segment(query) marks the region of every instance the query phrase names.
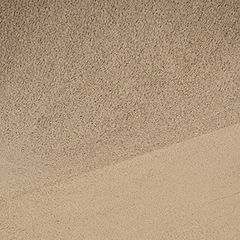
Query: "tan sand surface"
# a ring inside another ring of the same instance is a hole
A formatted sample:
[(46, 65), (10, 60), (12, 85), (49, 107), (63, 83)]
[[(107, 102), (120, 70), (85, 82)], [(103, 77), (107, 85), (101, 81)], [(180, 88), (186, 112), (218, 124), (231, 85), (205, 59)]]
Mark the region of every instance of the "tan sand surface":
[(85, 0), (78, 1), (70, 0), (0, 0), (0, 44), (1, 48), (0, 61), (0, 195), (4, 196), (33, 188), (37, 185), (47, 184), (62, 177), (87, 172), (156, 149), (236, 123), (240, 121), (240, 49), (239, 32), (240, 0), (208, 1), (197, 0), (162, 1), (137, 0), (121, 1), (105, 0), (101, 1)]
[(19, 239), (168, 239), (215, 239), (239, 239), (239, 166), (240, 158), (239, 149), (240, 97), (240, 0), (234, 0), (74, 0), (0, 0), (0, 240)]
[(33, 240), (37, 239), (52, 240), (60, 239), (83, 240), (123, 240), (142, 239), (147, 240), (240, 240), (240, 124), (221, 129), (221, 130), (174, 145), (164, 149), (154, 151), (124, 162), (91, 172), (85, 175), (66, 179), (54, 185), (35, 190), (0, 202), (0, 238), (5, 240), (16, 239)]

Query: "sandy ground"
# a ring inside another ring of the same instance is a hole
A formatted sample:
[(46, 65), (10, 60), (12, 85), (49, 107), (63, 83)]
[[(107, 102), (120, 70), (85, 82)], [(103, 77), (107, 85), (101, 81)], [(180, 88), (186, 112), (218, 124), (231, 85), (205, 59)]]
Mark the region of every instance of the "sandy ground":
[(240, 124), (238, 124), (218, 131), (177, 144), (172, 145), (168, 148), (154, 151), (124, 162), (91, 172), (85, 175), (66, 179), (53, 185), (22, 194), (0, 202), (0, 239), (16, 239), (33, 240), (37, 239), (52, 240), (58, 239), (95, 240), (129, 239), (174, 240), (224, 240), (228, 239), (235, 240), (240, 240)]
[[(0, 0), (0, 189), (1, 209), (0, 230), (4, 239), (78, 239), (82, 233), (82, 239), (123, 239), (153, 239), (204, 239), (236, 239), (238, 229), (234, 207), (238, 207), (236, 197), (208, 205), (201, 210), (199, 204), (236, 193), (238, 186), (239, 169), (236, 158), (240, 156), (233, 138), (239, 143), (239, 127), (227, 127), (240, 123), (240, 0), (192, 0), (162, 0), (158, 1), (140, 0), (119, 1), (107, 0), (96, 1), (92, 0)], [(160, 151), (167, 147), (170, 155), (161, 152), (154, 157), (154, 150)], [(212, 132), (214, 134), (197, 140), (192, 138)], [(208, 146), (200, 139), (211, 139)], [(194, 208), (200, 215), (190, 216)], [(153, 179), (148, 175), (148, 171), (153, 172)], [(186, 141), (183, 145), (172, 145)], [(226, 142), (221, 142), (226, 134)], [(138, 229), (142, 221), (143, 229)], [(225, 222), (221, 215), (230, 221)], [(117, 194), (111, 196), (111, 190)], [(224, 128), (219, 133), (214, 131)], [(189, 236), (196, 230), (196, 235)]]
[(236, 123), (240, 121), (240, 81), (239, 0), (215, 1), (110, 1), (74, 0), (42, 1), (17, 1), (1, 0), (0, 7), (1, 19), (0, 92), (0, 192), (2, 196), (25, 190), (54, 181), (64, 175), (72, 175), (86, 172), (128, 159), (134, 156), (200, 135)]

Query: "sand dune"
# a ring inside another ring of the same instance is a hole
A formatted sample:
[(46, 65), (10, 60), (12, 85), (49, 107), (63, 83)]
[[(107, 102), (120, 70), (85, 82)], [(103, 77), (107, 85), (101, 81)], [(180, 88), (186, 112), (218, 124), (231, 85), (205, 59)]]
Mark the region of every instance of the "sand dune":
[(240, 118), (239, 47), (239, 1), (134, 1), (62, 1), (15, 1), (1, 0), (1, 53), (0, 134), (1, 164), (0, 190), (1, 194), (28, 189), (38, 184), (44, 184), (72, 171), (84, 172), (124, 160), (151, 150), (159, 148), (239, 122)]
[(1, 239), (44, 239), (48, 240), (61, 239), (141, 239), (164, 239), (168, 240), (177, 239), (191, 240), (198, 239), (238, 240), (240, 236), (240, 167), (239, 163), (240, 149), (240, 124), (177, 144), (173, 145), (168, 148), (151, 152), (122, 163), (91, 172), (84, 176), (80, 176), (65, 180), (52, 186), (45, 187), (7, 200), (0, 203), (0, 233)]
[[(201, 227), (207, 232), (208, 239), (226, 239), (237, 238), (237, 217), (230, 206), (231, 202), (237, 209), (237, 198), (233, 197), (204, 208), (193, 219), (201, 223), (191, 222), (190, 212), (205, 200), (232, 195), (239, 186), (236, 177), (239, 171), (236, 160), (238, 152), (230, 135), (238, 141), (239, 127), (227, 127), (240, 123), (240, 43), (239, 38), (240, 16), (240, 0), (187, 1), (107, 0), (55, 0), (0, 0), (0, 198), (2, 203), (0, 229), (4, 239), (79, 239), (81, 231), (84, 239), (141, 239), (156, 239), (205, 239)], [(215, 152), (210, 149), (199, 140), (189, 140), (211, 132), (209, 143)], [(167, 147), (171, 157), (153, 157), (155, 152)], [(173, 145), (187, 140), (188, 146), (184, 151)], [(220, 156), (223, 135), (227, 135), (225, 152)], [(162, 173), (169, 181), (157, 177), (157, 171), (161, 172), (161, 165), (167, 168)], [(110, 195), (111, 189), (125, 195), (121, 199)], [(218, 216), (217, 209), (232, 223), (226, 223)], [(53, 187), (48, 200), (44, 188)], [(214, 218), (212, 223), (204, 222), (204, 216)], [(201, 142), (201, 154), (197, 146), (193, 147), (195, 141)], [(156, 189), (163, 187), (163, 200)], [(199, 229), (191, 238), (191, 227)], [(150, 207), (156, 197), (156, 211)], [(59, 215), (62, 222), (58, 224), (54, 214)], [(172, 162), (175, 176), (170, 176)], [(153, 172), (153, 178), (147, 175), (148, 170)], [(138, 168), (140, 172), (139, 179), (135, 179)], [(91, 198), (95, 204), (91, 210)], [(187, 233), (180, 233), (182, 229), (186, 229)], [(106, 208), (97, 213), (101, 206)], [(142, 221), (143, 229), (138, 229)], [(197, 194), (197, 181), (200, 188)], [(185, 173), (179, 164), (183, 164)], [(165, 210), (168, 219), (164, 219)], [(155, 220), (161, 223), (152, 224)]]

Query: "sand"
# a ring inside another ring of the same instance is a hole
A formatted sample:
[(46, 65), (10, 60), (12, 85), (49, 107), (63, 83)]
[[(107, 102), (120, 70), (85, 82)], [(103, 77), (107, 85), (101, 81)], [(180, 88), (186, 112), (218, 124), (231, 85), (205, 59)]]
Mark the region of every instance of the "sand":
[[(127, 164), (137, 157), (160, 150), (205, 134), (214, 133), (219, 129), (224, 129), (240, 122), (240, 41), (239, 37), (240, 17), (240, 4), (238, 0), (209, 1), (193, 0), (169, 1), (165, 0), (157, 1), (134, 0), (124, 1), (104, 0), (100, 1), (86, 0), (79, 1), (69, 0), (44, 1), (32, 0), (0, 0), (0, 7), (0, 189), (0, 199), (7, 202), (14, 199), (23, 205), (31, 200), (19, 200), (24, 194), (36, 191), (64, 182), (68, 179), (81, 177), (118, 164)], [(12, 233), (7, 235), (5, 221), (3, 229), (4, 238), (9, 240), (11, 234), (15, 234), (15, 239), (21, 239), (21, 233), (14, 226), (19, 223), (10, 214), (7, 229), (12, 229)], [(45, 230), (36, 222), (23, 238), (42, 239), (41, 235), (33, 235)], [(225, 165), (220, 165), (222, 174), (226, 171)], [(56, 231), (56, 225), (52, 223), (52, 232)], [(31, 204), (38, 204), (37, 197)], [(198, 159), (191, 157), (192, 164)], [(134, 218), (133, 211), (129, 219)], [(186, 171), (186, 179), (190, 177)], [(220, 183), (216, 187), (223, 188)], [(211, 187), (206, 190), (211, 193)], [(63, 204), (65, 200), (59, 197)], [(93, 239), (99, 239), (94, 234)], [(130, 175), (136, 170), (132, 169)], [(23, 224), (22, 230), (26, 229)]]
[(0, 202), (0, 233), (1, 239), (21, 239), (28, 240), (42, 239), (46, 240), (65, 239), (104, 240), (111, 239), (157, 239), (171, 240), (180, 239), (188, 240), (201, 239), (236, 240), (240, 239), (240, 164), (239, 160), (240, 152), (240, 124), (238, 124), (209, 134), (176, 144), (164, 149), (157, 150), (111, 166), (91, 172), (85, 175), (66, 179), (56, 184), (32, 191)]

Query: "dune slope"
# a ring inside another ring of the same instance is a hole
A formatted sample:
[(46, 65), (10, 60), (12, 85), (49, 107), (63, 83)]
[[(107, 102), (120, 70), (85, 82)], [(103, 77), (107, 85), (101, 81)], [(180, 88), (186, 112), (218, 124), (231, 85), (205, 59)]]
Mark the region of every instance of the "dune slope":
[(211, 240), (215, 239), (222, 240), (238, 240), (240, 235), (240, 129), (239, 124), (218, 131), (177, 144), (172, 145), (168, 148), (154, 151), (124, 162), (91, 172), (85, 175), (66, 179), (53, 185), (38, 189), (0, 202), (0, 239), (16, 239), (33, 240), (38, 239), (52, 240), (59, 239), (85, 240), (128, 239), (174, 240), (172, 239), (197, 240), (202, 239)]
[(32, 189), (38, 186), (56, 181), (61, 178), (87, 172), (128, 159), (151, 150), (160, 148), (239, 122), (240, 118), (239, 23), (239, 0), (219, 1), (142, 1), (96, 1), (90, 0), (76, 1), (72, 0), (44, 1), (14, 1), (2, 0), (0, 4), (1, 24), (0, 39), (1, 43), (0, 66), (0, 193), (1, 197)]

